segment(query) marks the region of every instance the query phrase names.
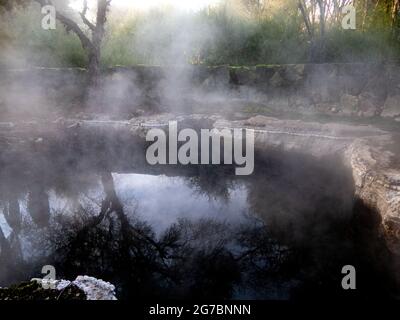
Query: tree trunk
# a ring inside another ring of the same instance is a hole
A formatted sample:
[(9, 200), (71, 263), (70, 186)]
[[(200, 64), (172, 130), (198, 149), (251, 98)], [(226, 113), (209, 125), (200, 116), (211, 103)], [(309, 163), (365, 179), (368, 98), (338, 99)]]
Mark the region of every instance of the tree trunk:
[(88, 83), (90, 87), (97, 87), (98, 85), (101, 71), (100, 68), (100, 60), (101, 56), (100, 52), (100, 48), (94, 48), (89, 52), (88, 57), (89, 58), (88, 65)]
[[(87, 18), (86, 15), (88, 8), (87, 1), (84, 1), (84, 7), (80, 15), (84, 24), (89, 28), (92, 34), (91, 40), (84, 32), (77, 23), (60, 12), (57, 12), (56, 18), (69, 30), (73, 31), (79, 38), (83, 47), (87, 53), (88, 57), (88, 81), (90, 86), (96, 87), (98, 84), (101, 70), (100, 66), (101, 56), (101, 46), (105, 31), (105, 26), (107, 13), (111, 0), (97, 0), (97, 9), (96, 24), (92, 24)], [(42, 6), (49, 4), (51, 4), (51, 1), (45, 0), (34, 0)]]
[(320, 37), (318, 43), (318, 49), (317, 56), (318, 62), (326, 60), (325, 59), (325, 50), (326, 30), (326, 8), (325, 4), (322, 0), (318, 0), (318, 4), (320, 12)]
[(396, 27), (398, 27), (398, 25), (397, 24), (400, 12), (400, 0), (394, 0), (393, 5), (391, 16), (391, 22), (393, 30), (396, 31)]
[(92, 27), (92, 46), (89, 53), (89, 63), (88, 67), (89, 81), (90, 86), (97, 86), (98, 84), (100, 74), (101, 48), (102, 42), (104, 37), (105, 29), (106, 18), (109, 4), (110, 4), (110, 0), (97, 0), (97, 10), (96, 25)]

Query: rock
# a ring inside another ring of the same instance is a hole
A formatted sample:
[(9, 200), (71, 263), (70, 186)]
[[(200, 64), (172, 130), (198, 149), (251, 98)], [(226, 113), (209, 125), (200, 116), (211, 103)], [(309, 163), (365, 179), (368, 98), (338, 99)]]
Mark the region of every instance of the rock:
[(383, 100), (387, 94), (387, 90), (385, 84), (381, 79), (385, 79), (384, 75), (381, 70), (376, 70), (376, 74), (371, 74), (371, 77), (366, 85), (363, 90), (364, 92), (368, 92), (370, 95), (374, 96), (375, 99), (379, 100)]
[(387, 68), (385, 78), (385, 84), (387, 88), (387, 96), (393, 96), (400, 95), (400, 66), (388, 65), (385, 67)]
[(336, 95), (338, 95), (336, 88), (329, 84), (327, 79), (327, 81), (323, 83), (311, 88), (308, 94), (308, 95), (313, 102), (314, 104), (323, 103), (330, 103), (334, 101), (337, 101)]
[(363, 92), (359, 97), (358, 111), (358, 115), (364, 117), (372, 117), (376, 116), (379, 112), (378, 111), (378, 99), (373, 93), (369, 92)]
[(400, 218), (399, 214), (400, 210), (400, 173), (395, 161), (398, 157), (399, 148), (395, 147), (399, 145), (399, 136), (395, 135), (378, 135), (380, 136), (371, 137), (367, 140), (361, 139), (355, 140), (354, 142), (346, 152), (350, 162), (354, 179), (356, 196), (363, 202), (366, 207), (376, 211), (380, 216), (382, 222), (383, 234), (391, 251), (400, 253)]
[(215, 91), (215, 90), (222, 89), (228, 87), (231, 78), (230, 75), (229, 69), (227, 67), (222, 66), (222, 67), (209, 68), (210, 73), (210, 75), (202, 84), (203, 89)]
[(335, 66), (330, 64), (316, 64), (314, 65), (307, 65), (306, 71), (307, 75), (307, 78), (305, 82), (305, 94), (311, 97), (314, 103), (314, 104), (339, 101), (341, 92), (339, 88), (337, 75), (337, 71)]
[(244, 123), (245, 126), (263, 127), (267, 126), (265, 125), (270, 122), (275, 120), (275, 118), (273, 118), (261, 115), (257, 115), (257, 116), (247, 119)]
[(359, 101), (357, 97), (352, 95), (347, 94), (343, 94), (345, 95), (342, 95), (341, 100), (342, 114), (350, 116), (355, 114), (357, 113), (358, 105)]
[(93, 118), (93, 116), (87, 113), (83, 112), (79, 112), (76, 117), (77, 119), (82, 120), (92, 120)]
[(12, 286), (8, 288), (0, 288), (0, 300), (23, 301), (33, 301), (56, 300), (86, 300), (85, 293), (81, 289), (76, 286), (72, 285), (67, 287), (60, 291), (60, 290), (50, 288), (48, 289), (43, 288), (40, 282), (34, 279), (29, 282), (24, 282), (17, 285)]
[(331, 104), (332, 103), (321, 103), (323, 102), (315, 104), (315, 111), (317, 111), (319, 113), (327, 114), (331, 113), (331, 109), (336, 107)]
[(59, 125), (64, 126), (67, 120), (63, 117), (61, 117), (57, 118), (54, 122), (54, 123)]
[(57, 284), (57, 290), (63, 290), (70, 285), (74, 285), (83, 291), (86, 295), (86, 300), (118, 300), (115, 296), (115, 286), (109, 283), (102, 280), (97, 279), (93, 277), (85, 276), (78, 276), (75, 280), (71, 282), (64, 280), (59, 281)]
[(295, 65), (291, 65), (287, 66), (284, 70), (284, 78), (288, 81), (292, 83), (300, 82), (304, 77), (305, 65), (303, 64), (297, 64)]
[(268, 106), (273, 109), (276, 110), (281, 110), (279, 111), (287, 110), (289, 107), (289, 99), (288, 97), (276, 96), (278, 97), (273, 97), (268, 99)]
[(115, 286), (108, 282), (91, 277), (87, 276), (78, 276), (74, 281), (62, 280), (32, 279), (31, 282), (35, 282), (39, 284), (42, 288), (50, 288), (48, 290), (56, 290), (61, 293), (68, 289), (73, 288), (77, 288), (73, 291), (79, 291), (83, 293), (86, 300), (118, 300), (115, 296)]
[(310, 99), (300, 94), (294, 94), (289, 97), (289, 106), (295, 108), (309, 108), (312, 103)]
[(383, 111), (381, 114), (382, 117), (387, 118), (396, 118), (400, 116), (400, 95), (395, 95), (397, 96), (391, 96), (386, 99), (384, 106)]
[(230, 71), (230, 79), (233, 84), (242, 85), (253, 85), (257, 82), (258, 78), (258, 77), (255, 71), (255, 68), (244, 67), (240, 67), (238, 68), (231, 68)]
[(284, 85), (285, 81), (282, 76), (281, 76), (279, 71), (277, 71), (272, 77), (269, 82), (273, 87), (280, 87)]
[(337, 85), (340, 89), (341, 93), (346, 93), (350, 95), (357, 96), (362, 92), (366, 84), (366, 80), (365, 77), (353, 75), (343, 75), (337, 77)]
[(257, 82), (259, 86), (263, 87), (267, 84), (269, 84), (269, 82), (274, 75), (278, 69), (278, 67), (273, 65), (269, 66), (265, 65), (266, 66), (257, 66), (254, 73), (257, 77)]

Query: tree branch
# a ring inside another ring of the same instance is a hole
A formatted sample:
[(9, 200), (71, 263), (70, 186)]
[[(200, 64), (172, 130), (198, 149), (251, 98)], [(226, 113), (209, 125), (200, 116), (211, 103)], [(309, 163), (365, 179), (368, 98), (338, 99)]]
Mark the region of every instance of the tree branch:
[(84, 0), (84, 3), (83, 10), (80, 14), (81, 18), (85, 25), (87, 25), (91, 31), (94, 31), (95, 29), (95, 25), (89, 21), (86, 17), (86, 15), (88, 8), (87, 0)]
[[(81, 42), (84, 49), (91, 51), (94, 49), (93, 45), (91, 41), (84, 33), (80, 28), (77, 23), (72, 20), (61, 13), (57, 12), (56, 18), (66, 27), (67, 31), (72, 31), (77, 35)], [(49, 1), (45, 0), (34, 0), (42, 6), (48, 5), (52, 5), (53, 4)]]
[(320, 15), (320, 33), (322, 39), (325, 35), (325, 23), (326, 18), (325, 5), (322, 0), (317, 0), (317, 3), (319, 7)]
[(97, 10), (96, 25), (95, 29), (93, 33), (93, 45), (96, 47), (100, 47), (101, 42), (103, 38), (104, 34), (105, 31), (104, 26), (106, 22), (106, 17), (108, 9), (109, 4), (110, 6), (111, 0), (97, 0)]
[(313, 37), (313, 32), (309, 18), (308, 14), (307, 14), (305, 6), (302, 0), (299, 0), (298, 2), (298, 6), (302, 14), (306, 27), (308, 33), (311, 38)]

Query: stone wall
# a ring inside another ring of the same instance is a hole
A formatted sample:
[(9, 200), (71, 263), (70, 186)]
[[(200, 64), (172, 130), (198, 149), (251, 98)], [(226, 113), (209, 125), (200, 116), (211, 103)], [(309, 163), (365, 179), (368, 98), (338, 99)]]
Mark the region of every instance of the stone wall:
[(212, 67), (198, 66), (167, 68), (144, 66), (110, 68), (105, 72), (99, 89), (89, 92), (86, 87), (86, 71), (82, 69), (41, 69), (0, 71), (0, 109), (15, 109), (20, 105), (40, 106), (46, 105), (51, 108), (59, 106), (66, 108), (82, 103), (83, 99), (91, 97), (93, 105), (101, 110), (110, 110), (114, 112), (131, 113), (139, 109), (146, 111), (173, 110), (185, 110), (188, 106), (198, 103), (212, 103), (219, 101), (227, 104), (231, 102), (254, 103), (267, 108), (284, 112), (333, 114), (346, 116), (369, 117), (378, 116), (400, 120), (400, 66), (385, 64), (376, 65), (368, 64), (300, 64), (296, 65), (270, 65), (251, 67)]
[(85, 92), (86, 74), (86, 70), (77, 68), (65, 69), (39, 68), (35, 69), (28, 69), (0, 70), (0, 113), (3, 118), (9, 115), (22, 116), (28, 116), (42, 115), (54, 112), (58, 110), (68, 109), (81, 102)]

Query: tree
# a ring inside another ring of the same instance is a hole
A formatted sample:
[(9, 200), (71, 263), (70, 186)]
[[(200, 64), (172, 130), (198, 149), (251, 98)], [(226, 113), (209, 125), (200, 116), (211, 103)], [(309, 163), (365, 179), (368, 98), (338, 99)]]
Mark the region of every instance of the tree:
[(27, 0), (0, 0), (0, 8), (5, 8), (3, 9), (9, 10), (13, 8), (14, 6), (23, 4), (27, 2)]
[(266, 0), (241, 0), (241, 3), (244, 9), (248, 15), (252, 17), (260, 20), (265, 13), (266, 9)]
[[(92, 23), (87, 17), (88, 7), (87, 0), (83, 0), (83, 10), (80, 14), (82, 21), (89, 29), (91, 33), (91, 37), (89, 38), (76, 22), (62, 13), (57, 12), (56, 18), (64, 25), (67, 30), (75, 33), (79, 39), (88, 56), (88, 62), (89, 84), (96, 86), (100, 72), (101, 45), (103, 40), (108, 9), (111, 2), (111, 0), (97, 0), (97, 7), (96, 22)], [(42, 6), (53, 4), (48, 0), (34, 0)]]
[(328, 23), (340, 23), (342, 15), (342, 8), (353, 2), (350, 0), (297, 0), (297, 4), (305, 25), (307, 34), (310, 40), (311, 46), (310, 59), (312, 62), (324, 60), (326, 33)]
[[(112, 0), (96, 0), (97, 4), (96, 22), (91, 22), (87, 16), (88, 10), (88, 4), (87, 0), (82, 0), (83, 2), (82, 10), (79, 14), (84, 25), (88, 28), (91, 35), (89, 37), (84, 29), (80, 27), (78, 23), (59, 10), (57, 10), (56, 18), (63, 24), (68, 32), (71, 31), (78, 37), (88, 57), (88, 66), (89, 84), (93, 86), (97, 86), (100, 71), (101, 45), (104, 37), (106, 20), (107, 20), (107, 13)], [(52, 0), (0, 0), (0, 7), (7, 9), (10, 9), (16, 5), (22, 5), (32, 1), (41, 5), (42, 7), (48, 5), (53, 5)]]

